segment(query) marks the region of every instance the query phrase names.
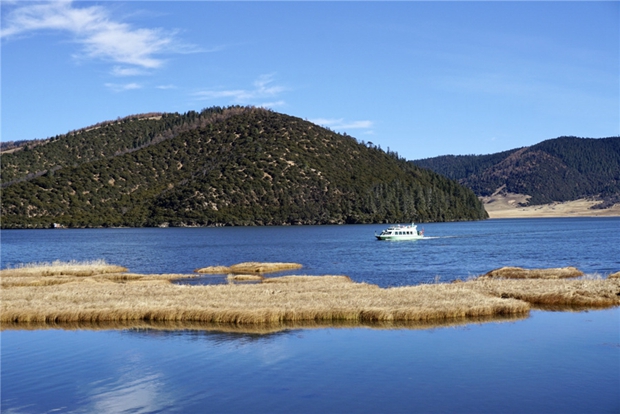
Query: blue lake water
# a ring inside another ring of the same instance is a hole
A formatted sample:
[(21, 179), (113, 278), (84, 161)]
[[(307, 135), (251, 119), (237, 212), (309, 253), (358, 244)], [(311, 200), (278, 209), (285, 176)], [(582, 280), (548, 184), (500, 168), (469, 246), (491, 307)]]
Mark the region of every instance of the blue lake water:
[[(362, 327), (335, 327), (287, 330), (266, 334), (190, 329), (179, 331), (156, 329), (4, 330), (1, 335), (1, 412), (14, 413), (69, 412), (283, 412), (334, 413), (349, 412), (411, 412), (620, 413), (620, 311), (616, 308), (584, 312), (532, 311), (528, 318), (510, 321), (467, 324), (426, 329)], [(194, 268), (247, 261), (290, 261), (304, 264), (303, 274), (347, 274), (357, 281), (393, 286), (463, 279), (503, 266), (544, 267), (575, 266), (590, 274), (604, 275), (620, 270), (620, 218), (578, 218), (570, 219), (521, 219), (458, 223), (434, 223), (421, 225), (429, 239), (403, 242), (378, 242), (372, 236), (385, 225), (136, 229), (37, 230), (1, 231), (1, 267), (36, 261), (103, 259), (129, 268), (131, 272), (165, 273), (191, 273)], [(220, 282), (222, 278), (207, 276), (203, 282)]]
[(89, 260), (102, 258), (140, 273), (192, 273), (194, 269), (211, 265), (228, 265), (246, 261), (302, 263), (305, 269), (294, 272), (316, 275), (329, 274), (345, 274), (356, 280), (387, 286), (410, 285), (433, 281), (437, 278), (446, 281), (478, 275), (502, 266), (543, 267), (575, 266), (587, 273), (607, 274), (620, 270), (620, 218), (557, 218), (545, 219), (490, 220), (479, 222), (432, 223), (420, 225), (428, 239), (408, 241), (378, 241), (372, 235), (387, 226), (380, 225), (186, 228), (40, 230), (5, 230), (1, 232), (1, 262), (2, 268), (20, 263), (60, 260)]

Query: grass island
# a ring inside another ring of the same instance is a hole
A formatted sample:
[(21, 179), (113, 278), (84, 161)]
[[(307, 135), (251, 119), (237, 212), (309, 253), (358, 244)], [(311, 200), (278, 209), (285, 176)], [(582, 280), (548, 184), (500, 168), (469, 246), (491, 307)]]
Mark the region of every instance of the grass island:
[[(37, 263), (22, 265), (0, 271), (2, 329), (37, 327), (62, 323), (75, 327), (104, 326), (140, 327), (147, 323), (161, 323), (169, 329), (186, 329), (197, 324), (228, 324), (269, 330), (269, 324), (321, 325), (332, 324), (361, 324), (376, 323), (394, 327), (401, 323), (414, 323), (422, 326), (474, 322), (491, 318), (517, 318), (527, 316), (529, 309), (550, 307), (570, 309), (602, 308), (620, 305), (620, 272), (605, 276), (586, 276), (576, 268), (542, 269), (500, 268), (466, 281), (386, 288), (366, 283), (358, 283), (343, 275), (264, 277), (263, 273), (277, 268), (300, 269), (302, 265), (287, 263), (283, 264), (245, 263), (228, 267), (211, 268), (211, 272), (228, 274), (228, 283), (216, 285), (188, 285), (171, 283), (176, 279), (200, 276), (196, 274), (143, 274), (129, 273), (126, 268), (101, 261), (79, 263), (71, 262)], [(229, 274), (231, 268), (238, 270)]]

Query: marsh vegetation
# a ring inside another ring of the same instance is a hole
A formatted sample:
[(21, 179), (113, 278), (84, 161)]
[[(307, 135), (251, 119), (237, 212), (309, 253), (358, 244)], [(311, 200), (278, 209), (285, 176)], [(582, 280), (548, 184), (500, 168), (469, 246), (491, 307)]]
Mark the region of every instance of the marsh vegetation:
[(557, 269), (530, 271), (527, 279), (519, 272), (494, 272), (466, 281), (386, 288), (371, 284), (354, 282), (348, 276), (336, 275), (312, 276), (297, 275), (269, 278), (254, 274), (256, 283), (197, 286), (173, 284), (173, 280), (189, 276), (178, 274), (127, 274), (124, 268), (99, 262), (95, 264), (70, 262), (26, 265), (0, 271), (2, 283), (2, 314), (0, 320), (3, 324), (135, 322), (153, 321), (162, 322), (199, 322), (221, 324), (278, 324), (292, 322), (329, 323), (334, 322), (451, 322), (483, 317), (526, 315), (532, 306), (610, 307), (620, 305), (620, 278), (557, 278)]

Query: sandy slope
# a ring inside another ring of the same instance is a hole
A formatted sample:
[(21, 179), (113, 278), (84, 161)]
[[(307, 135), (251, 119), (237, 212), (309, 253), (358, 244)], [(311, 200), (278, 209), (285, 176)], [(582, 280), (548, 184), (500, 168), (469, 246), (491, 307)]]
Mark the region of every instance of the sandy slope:
[(490, 197), (485, 197), (481, 198), (485, 208), (491, 218), (523, 218), (546, 217), (601, 217), (620, 216), (620, 204), (616, 204), (610, 208), (606, 209), (589, 209), (600, 202), (583, 199), (567, 202), (533, 206), (521, 207), (519, 203), (526, 202), (529, 196), (509, 193), (507, 194), (497, 194)]

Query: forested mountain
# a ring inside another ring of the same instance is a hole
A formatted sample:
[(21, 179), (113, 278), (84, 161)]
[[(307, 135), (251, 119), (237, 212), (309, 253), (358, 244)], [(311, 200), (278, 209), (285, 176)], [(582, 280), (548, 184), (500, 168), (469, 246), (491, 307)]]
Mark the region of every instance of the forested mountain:
[(596, 139), (571, 137), (561, 137), (541, 142), (536, 145), (489, 155), (445, 156), (413, 161), (415, 165), (429, 169), (458, 181), (471, 189), (479, 196), (490, 196), (499, 190), (511, 193), (530, 195), (529, 204), (533, 205), (567, 201), (583, 198), (593, 198), (602, 200), (601, 208), (620, 201), (620, 137)]
[(71, 227), (107, 226), (262, 225), (471, 220), (487, 218), (487, 214), (473, 192), (438, 174), (415, 166), (396, 156), (300, 119), (259, 108), (233, 107), (211, 109), (183, 114), (163, 114), (151, 117), (130, 118), (57, 137), (34, 147), (2, 155), (3, 179), (12, 182), (2, 188), (2, 228), (48, 227), (55, 223)]
[(199, 112), (190, 111), (182, 115), (175, 113), (170, 114), (156, 113), (133, 115), (114, 121), (108, 121), (45, 140), (22, 141), (5, 145), (3, 149), (14, 149), (11, 153), (2, 153), (2, 163), (1, 178), (2, 186), (7, 186), (19, 180), (29, 179), (62, 167), (73, 166), (94, 160), (113, 157), (140, 149), (174, 137), (183, 132), (208, 125), (244, 111), (244, 107), (232, 107), (228, 108), (214, 107)]

